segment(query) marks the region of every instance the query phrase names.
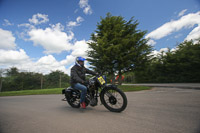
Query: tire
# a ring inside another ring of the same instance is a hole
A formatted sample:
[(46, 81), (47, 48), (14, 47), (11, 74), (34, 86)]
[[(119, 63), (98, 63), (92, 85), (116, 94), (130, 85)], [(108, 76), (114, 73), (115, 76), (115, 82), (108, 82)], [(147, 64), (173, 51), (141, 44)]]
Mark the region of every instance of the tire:
[(73, 96), (69, 98), (67, 98), (67, 101), (68, 103), (71, 107), (76, 108), (80, 108), (80, 99), (76, 98), (78, 97)]
[[(80, 96), (74, 95), (70, 96), (72, 97), (66, 97), (68, 103), (71, 107), (76, 108), (80, 108)], [(88, 106), (90, 102), (88, 98), (88, 97), (87, 95), (85, 99), (86, 107)]]
[[(127, 106), (127, 98), (124, 92), (119, 89), (116, 87), (107, 87), (109, 88), (105, 88), (101, 93), (100, 98), (102, 103), (109, 111), (114, 112), (121, 112), (125, 110)], [(123, 100), (122, 104), (120, 100), (119, 98), (119, 97)], [(117, 106), (120, 105), (122, 106)]]
[(65, 97), (69, 105), (74, 108), (80, 108), (80, 92), (78, 90), (74, 90), (74, 89), (70, 87), (66, 89), (64, 90), (66, 91), (61, 92), (65, 94)]

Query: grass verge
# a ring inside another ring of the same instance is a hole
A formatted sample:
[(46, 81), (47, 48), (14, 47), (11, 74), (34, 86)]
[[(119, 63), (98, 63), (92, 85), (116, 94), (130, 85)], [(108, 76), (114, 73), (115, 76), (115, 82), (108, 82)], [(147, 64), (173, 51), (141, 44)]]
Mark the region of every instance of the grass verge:
[[(61, 94), (61, 92), (63, 88), (55, 88), (53, 89), (46, 89), (30, 90), (14, 91), (0, 92), (0, 96), (14, 96), (29, 95), (38, 95), (53, 94)], [(151, 89), (151, 87), (143, 86), (134, 86), (126, 85), (122, 85), (117, 87), (119, 88), (125, 92), (134, 91), (147, 90)]]
[(135, 91), (148, 90), (149, 90), (153, 87), (143, 86), (138, 86), (124, 85), (119, 85), (121, 86), (116, 86), (125, 92)]
[(0, 96), (13, 96), (28, 95), (35, 95), (50, 94), (61, 94), (61, 92), (63, 88), (56, 88), (52, 89), (44, 89), (32, 90), (28, 90), (14, 91), (0, 92)]

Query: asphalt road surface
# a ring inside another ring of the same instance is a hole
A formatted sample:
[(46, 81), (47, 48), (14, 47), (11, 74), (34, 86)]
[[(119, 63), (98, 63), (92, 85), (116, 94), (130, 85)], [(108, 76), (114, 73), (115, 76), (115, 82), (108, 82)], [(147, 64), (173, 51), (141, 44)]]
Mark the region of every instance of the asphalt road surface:
[(158, 87), (166, 87), (175, 88), (179, 88), (194, 89), (200, 89), (200, 83), (143, 83), (139, 84), (124, 84), (124, 85), (139, 86), (143, 86)]
[(42, 95), (22, 96), (0, 97), (0, 133), (75, 133), (89, 133), (93, 132), (98, 133), (200, 133), (200, 90), (196, 89), (165, 88), (159, 87), (151, 90), (135, 92), (130, 92), (126, 93), (128, 100), (128, 105), (125, 111), (121, 113), (117, 113), (109, 112), (102, 104), (95, 107), (89, 107), (86, 109), (75, 109), (70, 107), (65, 101), (60, 100), (64, 97), (61, 95)]

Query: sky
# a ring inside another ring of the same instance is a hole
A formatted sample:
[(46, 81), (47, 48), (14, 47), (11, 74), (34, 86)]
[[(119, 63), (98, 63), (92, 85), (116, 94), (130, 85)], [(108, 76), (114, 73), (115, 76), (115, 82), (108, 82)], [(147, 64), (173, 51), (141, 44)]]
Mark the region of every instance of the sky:
[[(109, 11), (113, 16), (122, 16), (127, 22), (132, 17), (139, 22), (137, 30), (147, 31), (145, 38), (149, 39), (148, 45), (152, 45), (154, 49), (153, 54), (156, 54), (162, 51), (166, 51), (167, 48), (174, 49), (177, 45), (185, 40), (188, 40), (200, 38), (200, 0), (129, 0), (0, 0), (0, 69), (8, 69), (6, 68), (16, 67), (22, 71), (35, 72), (47, 74), (53, 71), (60, 70), (70, 75), (70, 69), (74, 64), (76, 56), (88, 57), (86, 52), (89, 48), (87, 42), (90, 41), (91, 34), (95, 32), (97, 24), (101, 19), (102, 16), (104, 19)], [(90, 66), (86, 61), (86, 67)]]

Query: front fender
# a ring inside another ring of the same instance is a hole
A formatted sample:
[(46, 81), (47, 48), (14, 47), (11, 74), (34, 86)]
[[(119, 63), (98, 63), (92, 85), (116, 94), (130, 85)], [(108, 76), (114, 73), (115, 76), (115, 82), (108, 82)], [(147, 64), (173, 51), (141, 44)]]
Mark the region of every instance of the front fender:
[(102, 91), (108, 89), (113, 88), (117, 88), (117, 86), (115, 85), (106, 85), (103, 89)]

